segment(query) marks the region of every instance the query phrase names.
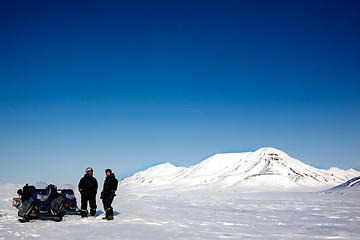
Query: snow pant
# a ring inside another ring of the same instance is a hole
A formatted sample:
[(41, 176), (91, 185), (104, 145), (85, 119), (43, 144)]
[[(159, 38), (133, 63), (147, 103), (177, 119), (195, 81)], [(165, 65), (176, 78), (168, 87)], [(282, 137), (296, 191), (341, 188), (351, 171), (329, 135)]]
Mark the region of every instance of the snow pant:
[(105, 193), (104, 195), (103, 193), (102, 200), (103, 204), (105, 212), (106, 212), (106, 217), (113, 216), (113, 209), (111, 205), (115, 196), (115, 194), (113, 193)]
[(92, 194), (87, 194), (83, 193), (85, 194), (81, 194), (81, 210), (80, 208), (81, 213), (81, 217), (86, 217), (88, 213), (87, 208), (87, 202), (89, 202), (90, 208), (90, 214), (91, 216), (95, 216), (97, 206), (96, 203), (96, 193)]

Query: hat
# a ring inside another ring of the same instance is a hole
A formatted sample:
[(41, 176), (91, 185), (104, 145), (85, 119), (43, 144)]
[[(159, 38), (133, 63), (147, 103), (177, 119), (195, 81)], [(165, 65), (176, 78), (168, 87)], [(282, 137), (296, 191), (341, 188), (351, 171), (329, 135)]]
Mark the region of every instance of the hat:
[(107, 169), (106, 168), (105, 173), (109, 172), (111, 175), (112, 171), (111, 169)]
[(91, 171), (93, 172), (93, 169), (90, 167), (86, 168), (85, 174), (86, 172), (86, 174)]

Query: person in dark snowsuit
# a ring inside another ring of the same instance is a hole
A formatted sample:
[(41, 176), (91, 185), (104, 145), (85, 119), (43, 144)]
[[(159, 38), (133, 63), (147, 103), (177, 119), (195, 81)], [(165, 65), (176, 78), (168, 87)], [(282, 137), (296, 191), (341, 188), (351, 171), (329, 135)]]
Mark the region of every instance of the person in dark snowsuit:
[(111, 205), (115, 196), (116, 196), (115, 192), (117, 189), (118, 184), (118, 180), (116, 179), (114, 174), (111, 169), (105, 169), (106, 177), (104, 182), (103, 189), (101, 193), (101, 197), (106, 215), (103, 219), (112, 220), (113, 220), (113, 209)]
[(87, 208), (87, 202), (89, 202), (90, 208), (90, 214), (91, 216), (95, 216), (97, 206), (96, 203), (96, 196), (98, 187), (98, 183), (96, 179), (93, 176), (93, 169), (89, 167), (89, 168), (86, 169), (84, 177), (80, 180), (78, 187), (81, 194), (81, 207), (80, 211), (81, 213), (81, 217), (86, 217), (88, 213)]
[(31, 198), (35, 193), (36, 191), (35, 187), (30, 185), (26, 184), (23, 188), (18, 190), (17, 192), (21, 197), (21, 201), (24, 202)]

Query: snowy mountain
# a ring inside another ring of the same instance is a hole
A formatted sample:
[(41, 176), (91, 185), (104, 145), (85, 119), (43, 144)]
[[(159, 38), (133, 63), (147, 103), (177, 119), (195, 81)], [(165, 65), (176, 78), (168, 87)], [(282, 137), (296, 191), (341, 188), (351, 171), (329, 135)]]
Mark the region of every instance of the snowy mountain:
[(355, 177), (360, 175), (360, 172), (351, 169), (346, 171), (336, 168), (331, 168), (327, 170), (318, 169), (305, 164), (289, 156), (285, 153), (279, 150), (272, 148), (262, 148), (254, 152), (217, 154), (195, 165), (188, 168), (182, 167), (177, 167), (169, 163), (161, 164), (135, 174), (121, 181), (121, 186), (143, 186), (148, 188), (171, 187), (181, 188), (194, 187), (219, 187), (223, 188), (236, 187), (264, 188), (287, 189), (301, 186), (308, 187), (332, 187), (345, 182)]
[(324, 193), (338, 193), (336, 194), (350, 193), (359, 192), (360, 194), (360, 176), (358, 177), (356, 177), (342, 184), (328, 190), (324, 191)]

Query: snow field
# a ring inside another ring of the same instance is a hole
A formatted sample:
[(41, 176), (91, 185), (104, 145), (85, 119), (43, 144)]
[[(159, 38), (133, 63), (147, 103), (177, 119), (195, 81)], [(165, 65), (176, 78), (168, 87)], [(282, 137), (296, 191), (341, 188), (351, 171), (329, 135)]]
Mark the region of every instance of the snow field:
[[(226, 192), (213, 189), (204, 189), (197, 191), (180, 192), (175, 190), (160, 190), (151, 192), (134, 188), (128, 188), (120, 187), (114, 202), (115, 219), (111, 221), (102, 220), (104, 213), (100, 199), (97, 199), (98, 210), (95, 219), (88, 218), (84, 220), (75, 215), (68, 215), (59, 223), (48, 220), (34, 220), (28, 223), (19, 223), (16, 209), (11, 206), (11, 199), (18, 188), (0, 188), (0, 239), (85, 239), (89, 236), (93, 239), (237, 239), (360, 239), (360, 231), (358, 227), (360, 222), (360, 208), (359, 193), (349, 194), (331, 194), (309, 193), (269, 192), (248, 193), (230, 190)], [(78, 205), (80, 199), (78, 195)]]

